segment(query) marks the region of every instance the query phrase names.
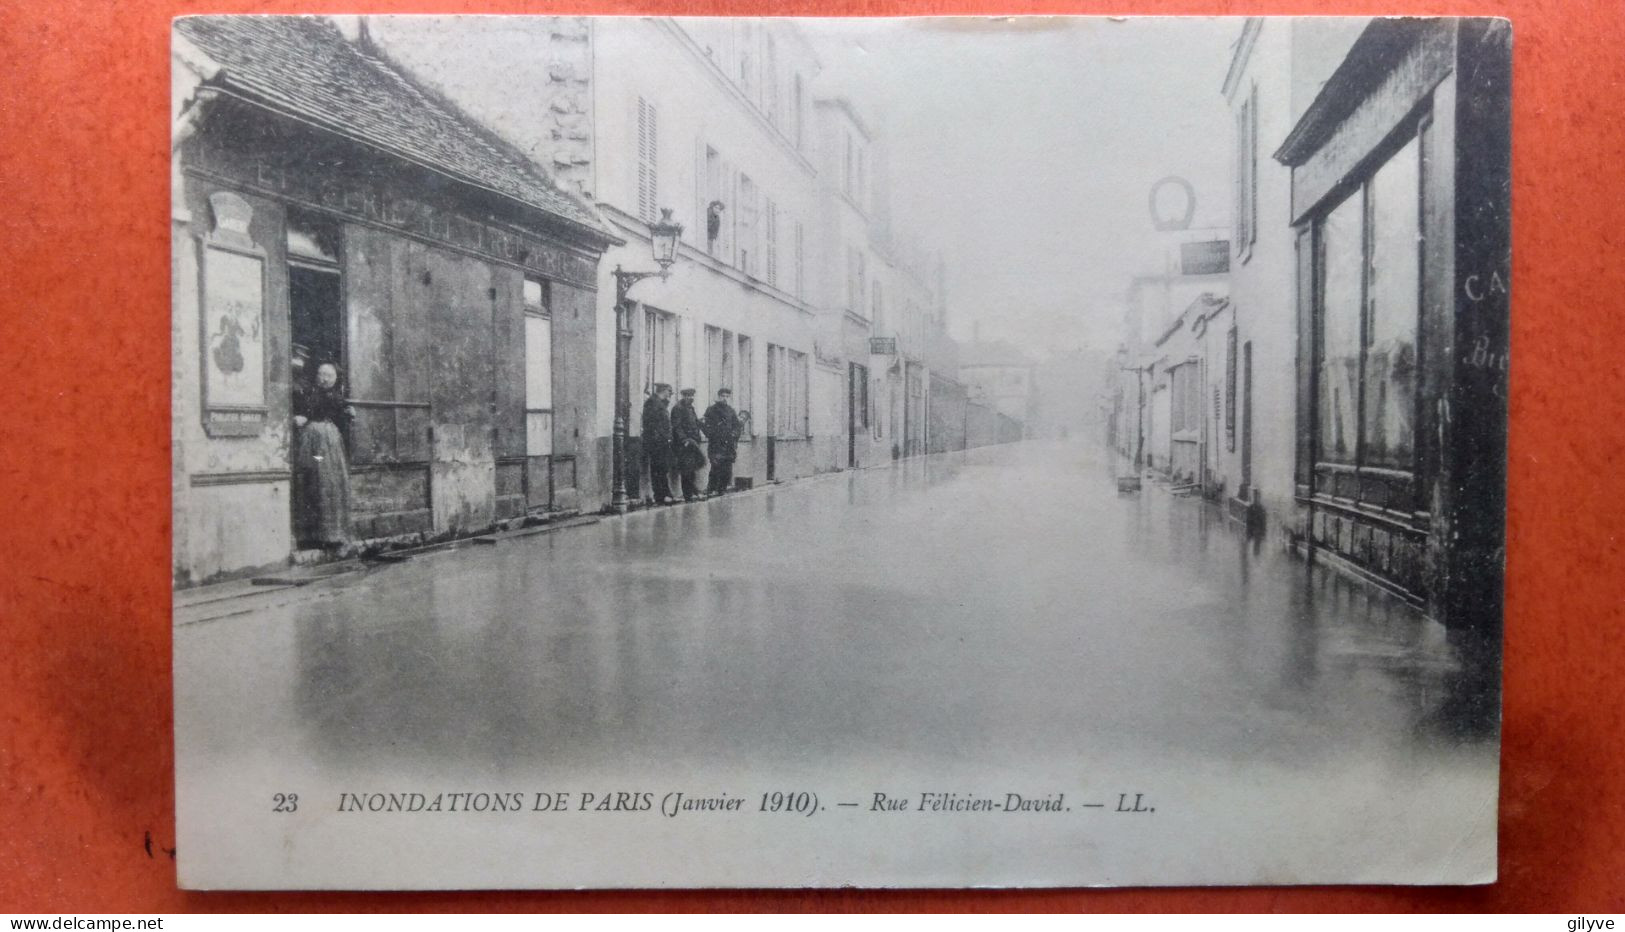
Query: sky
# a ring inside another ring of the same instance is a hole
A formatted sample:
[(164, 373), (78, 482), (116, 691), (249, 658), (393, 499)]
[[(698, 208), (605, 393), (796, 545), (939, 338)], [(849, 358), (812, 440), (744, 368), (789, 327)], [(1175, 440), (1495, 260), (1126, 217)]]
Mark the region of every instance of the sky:
[(824, 65), (815, 92), (848, 95), (886, 140), (895, 229), (943, 253), (947, 267), (951, 332), (969, 340), (977, 322), (982, 339), (1005, 339), (1042, 356), (1049, 349), (1114, 348), (1130, 277), (1161, 267), (1147, 202), (1152, 185), (1167, 174), (1182, 176), (1196, 188), (1195, 228), (1229, 226), (1231, 119), (1221, 88), (1241, 19), (1130, 19), (1030, 17), (1013, 19), (907, 20), (817, 20), (804, 23)]

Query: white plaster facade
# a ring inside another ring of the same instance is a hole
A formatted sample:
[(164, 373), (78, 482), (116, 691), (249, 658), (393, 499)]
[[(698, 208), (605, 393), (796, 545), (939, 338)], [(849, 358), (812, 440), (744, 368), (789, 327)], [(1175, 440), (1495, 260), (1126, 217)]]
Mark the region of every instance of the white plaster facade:
[(634, 340), (630, 361), (631, 435), (640, 434), (639, 411), (651, 381), (697, 390), (701, 411), (724, 383), (734, 390), (736, 406), (752, 415), (734, 475), (760, 482), (768, 478), (768, 438), (775, 442), (773, 479), (808, 475), (832, 457), (813, 452), (817, 439), (829, 444), (827, 410), (814, 396), (816, 387), (829, 392), (831, 379), (815, 377), (816, 310), (811, 243), (817, 203), (816, 173), (812, 159), (810, 87), (819, 69), (816, 55), (792, 23), (784, 20), (616, 17), (434, 18), (385, 17), (369, 21), (370, 39), (388, 56), (595, 201), (607, 223), (628, 242), (607, 252), (599, 268), (596, 442), (607, 451), (614, 420), (615, 269), (652, 270), (649, 227), (666, 209), (683, 228), (680, 251), (668, 279), (647, 278), (632, 287)]

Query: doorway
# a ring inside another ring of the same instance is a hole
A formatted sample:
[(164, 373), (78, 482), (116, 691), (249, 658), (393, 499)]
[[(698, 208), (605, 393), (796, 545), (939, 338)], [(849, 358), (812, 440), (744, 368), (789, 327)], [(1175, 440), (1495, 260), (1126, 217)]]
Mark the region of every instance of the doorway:
[(849, 362), (848, 405), (848, 468), (856, 468), (860, 465), (859, 460), (857, 442), (860, 430), (866, 435), (869, 429), (868, 416), (868, 367)]
[(1252, 362), (1252, 345), (1250, 341), (1243, 344), (1242, 361), (1242, 416), (1240, 498), (1251, 502), (1252, 473), (1253, 397)]
[[(290, 358), (290, 384), (296, 394), (314, 384), (318, 367), (330, 363), (340, 371), (340, 390), (348, 393), (347, 383), (343, 380), (345, 348), (338, 229), (336, 224), (290, 211), (286, 227), (286, 240), (292, 352)], [(307, 493), (301, 486), (299, 470), (295, 468), (289, 517), (297, 542), (301, 523), (299, 515)], [(291, 447), (288, 453), (290, 464), (295, 454)]]

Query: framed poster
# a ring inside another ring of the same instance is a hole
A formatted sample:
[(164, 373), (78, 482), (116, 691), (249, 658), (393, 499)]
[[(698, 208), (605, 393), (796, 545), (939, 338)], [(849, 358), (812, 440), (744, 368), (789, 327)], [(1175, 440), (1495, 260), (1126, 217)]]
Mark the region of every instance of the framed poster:
[(244, 199), (229, 192), (217, 192), (209, 198), (215, 229), (200, 241), (199, 279), (202, 335), (201, 360), (205, 428), (211, 436), (257, 436), (266, 419), (265, 256), (247, 232), (252, 209)]

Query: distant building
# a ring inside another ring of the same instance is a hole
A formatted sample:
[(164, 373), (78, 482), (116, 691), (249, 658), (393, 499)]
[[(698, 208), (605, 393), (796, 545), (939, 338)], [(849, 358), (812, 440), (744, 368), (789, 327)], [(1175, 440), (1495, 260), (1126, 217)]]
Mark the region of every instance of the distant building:
[[(1208, 342), (1209, 306), (1217, 302), (1227, 308), (1230, 275), (1229, 244), (1222, 231), (1211, 229), (1161, 230), (1155, 262), (1160, 271), (1133, 276), (1127, 289), (1120, 347), (1109, 367), (1106, 410), (1108, 440), (1126, 471), (1149, 466), (1171, 475), (1177, 472), (1195, 485), (1204, 478), (1222, 480), (1210, 467), (1219, 455), (1204, 419), (1198, 414), (1198, 395), (1212, 379), (1209, 363), (1200, 356), (1191, 327), (1200, 330), (1201, 344)], [(1181, 370), (1189, 355), (1195, 362), (1193, 369)]]
[(966, 343), (960, 349), (959, 380), (964, 385), (971, 400), (985, 403), (1003, 415), (1025, 425), (1031, 423), (1036, 363), (1027, 353), (1004, 341)]
[(1233, 479), (1227, 468), (1227, 440), (1222, 402), (1226, 372), (1223, 364), (1233, 321), (1232, 303), (1227, 298), (1206, 294), (1198, 296), (1152, 343), (1144, 377), (1148, 392), (1145, 464), (1176, 482), (1197, 487), (1210, 498), (1220, 498)]

